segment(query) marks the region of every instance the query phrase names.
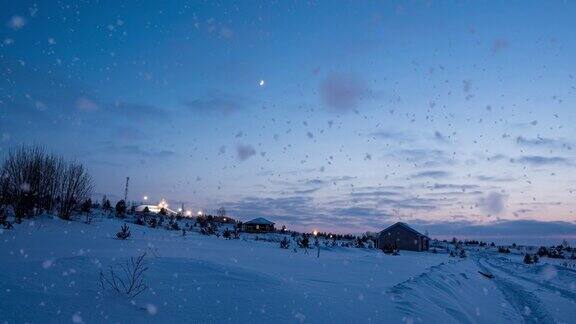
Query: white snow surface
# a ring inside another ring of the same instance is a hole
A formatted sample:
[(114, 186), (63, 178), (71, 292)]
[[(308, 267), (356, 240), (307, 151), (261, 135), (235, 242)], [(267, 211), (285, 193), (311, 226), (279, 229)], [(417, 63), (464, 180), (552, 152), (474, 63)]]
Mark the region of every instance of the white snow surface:
[[(330, 248), (323, 247), (318, 259), (314, 249), (293, 251), (279, 248), (278, 243), (253, 240), (249, 234), (236, 241), (193, 233), (183, 236), (181, 232), (156, 229), (130, 224), (132, 235), (126, 242), (114, 237), (123, 223), (117, 219), (97, 218), (90, 224), (45, 217), (15, 225), (15, 229), (0, 231), (0, 321), (7, 323), (95, 323), (104, 322), (127, 323), (185, 322), (194, 323), (366, 323), (379, 322), (402, 323), (573, 323), (576, 318), (576, 271), (544, 261), (539, 265), (523, 265), (518, 257), (498, 255), (495, 251), (470, 249), (466, 259), (450, 258), (445, 253), (411, 252), (402, 251), (399, 256), (386, 255), (376, 250), (338, 247)], [(132, 300), (101, 289), (98, 273), (111, 265), (122, 263), (144, 252), (147, 269), (145, 276), (149, 289)], [(489, 279), (479, 274), (478, 270), (494, 273), (495, 279)]]

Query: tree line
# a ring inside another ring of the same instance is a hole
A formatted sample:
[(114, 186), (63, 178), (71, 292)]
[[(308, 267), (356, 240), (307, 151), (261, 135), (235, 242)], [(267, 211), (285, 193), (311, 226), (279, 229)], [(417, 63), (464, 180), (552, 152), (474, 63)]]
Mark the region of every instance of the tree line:
[(63, 219), (70, 219), (73, 212), (80, 209), (82, 203), (90, 198), (93, 187), (93, 180), (82, 164), (74, 161), (67, 161), (61, 156), (48, 152), (43, 146), (28, 146), (24, 145), (9, 151), (0, 168), (0, 208), (10, 208), (17, 220), (28, 217), (32, 217), (44, 213), (56, 213)]

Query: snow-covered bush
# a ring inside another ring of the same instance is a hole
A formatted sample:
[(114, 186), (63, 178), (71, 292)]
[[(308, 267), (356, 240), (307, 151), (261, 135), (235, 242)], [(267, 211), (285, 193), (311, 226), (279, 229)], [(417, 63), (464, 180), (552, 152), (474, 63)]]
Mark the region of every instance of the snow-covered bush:
[(145, 225), (144, 219), (141, 217), (137, 216), (134, 223), (137, 225)]
[(129, 228), (127, 224), (124, 224), (121, 228), (120, 232), (119, 232), (116, 234), (117, 238), (121, 240), (125, 240), (131, 236), (131, 234)]
[(139, 295), (147, 289), (147, 286), (144, 281), (144, 273), (149, 269), (144, 266), (144, 258), (146, 253), (141, 254), (138, 258), (131, 257), (129, 262), (127, 262), (118, 266), (119, 269), (114, 269), (114, 267), (110, 266), (107, 272), (100, 271), (99, 279), (102, 289), (105, 291), (109, 290), (132, 299)]
[(0, 207), (0, 226), (1, 226), (5, 229), (12, 229), (13, 227), (12, 223), (8, 221), (8, 214), (5, 208), (4, 207)]

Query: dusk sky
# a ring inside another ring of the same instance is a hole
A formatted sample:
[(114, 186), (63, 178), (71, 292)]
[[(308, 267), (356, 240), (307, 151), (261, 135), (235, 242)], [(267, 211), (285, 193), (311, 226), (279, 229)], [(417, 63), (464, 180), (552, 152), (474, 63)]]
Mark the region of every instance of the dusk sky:
[(130, 200), (166, 198), (173, 205), (211, 212), (223, 205), (231, 216), (244, 220), (262, 216), (293, 229), (350, 232), (378, 230), (398, 220), (418, 225), (434, 234), (474, 231), (497, 234), (504, 228), (536, 236), (576, 231), (576, 14), (575, 1), (224, 1), (154, 1), (0, 1), (0, 159), (20, 144), (38, 144), (84, 163), (95, 180), (94, 198), (99, 200), (105, 194), (115, 201), (123, 196), (125, 177), (130, 176)]

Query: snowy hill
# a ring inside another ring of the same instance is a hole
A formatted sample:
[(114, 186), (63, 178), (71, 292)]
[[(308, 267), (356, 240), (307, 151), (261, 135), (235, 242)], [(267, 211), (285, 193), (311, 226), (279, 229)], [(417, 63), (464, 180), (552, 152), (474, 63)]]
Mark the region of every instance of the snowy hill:
[[(528, 266), (520, 263), (517, 256), (504, 257), (490, 250), (469, 250), (467, 259), (449, 258), (445, 253), (403, 252), (398, 256), (390, 256), (375, 250), (337, 247), (323, 248), (318, 259), (315, 250), (280, 249), (277, 243), (253, 240), (248, 235), (237, 241), (191, 233), (183, 237), (180, 232), (130, 224), (131, 237), (125, 241), (116, 239), (116, 234), (123, 223), (117, 219), (97, 218), (90, 225), (79, 221), (68, 222), (45, 217), (15, 225), (15, 229), (2, 231), (0, 235), (0, 296), (0, 320), (9, 323), (33, 322), (50, 323), (138, 322), (251, 323), (285, 323), (413, 322), (471, 323), (572, 322), (576, 316), (576, 274), (573, 270), (546, 263)], [(144, 252), (146, 266), (145, 281), (149, 288), (132, 300), (101, 289), (98, 273), (111, 265), (121, 264)], [(494, 273), (495, 279), (489, 279), (479, 274), (478, 270)]]

